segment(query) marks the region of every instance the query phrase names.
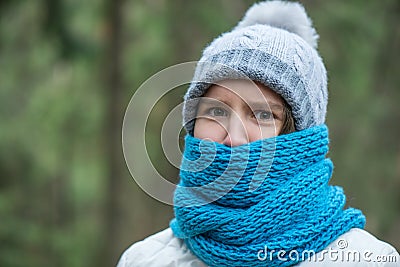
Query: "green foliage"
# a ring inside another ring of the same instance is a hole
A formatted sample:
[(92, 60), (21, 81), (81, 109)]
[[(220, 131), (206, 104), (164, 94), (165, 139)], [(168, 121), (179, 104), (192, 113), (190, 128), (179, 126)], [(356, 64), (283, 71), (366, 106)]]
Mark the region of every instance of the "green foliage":
[[(140, 190), (131, 179), (122, 159), (118, 159), (119, 177), (111, 177), (108, 148), (121, 140), (108, 140), (109, 86), (107, 78), (110, 72), (107, 60), (112, 29), (108, 16), (109, 1), (58, 0), (54, 1), (0, 1), (0, 266), (105, 266), (116, 263), (121, 252), (131, 243), (167, 226), (172, 214), (171, 208), (152, 199)], [(328, 116), (331, 139), (331, 156), (335, 164), (333, 183), (344, 186), (351, 206), (361, 207), (367, 216), (367, 228), (382, 239), (389, 241), (399, 249), (400, 199), (400, 144), (397, 139), (400, 135), (399, 76), (399, 34), (398, 1), (337, 1), (303, 1), (321, 37), (319, 49), (328, 69), (330, 97)], [(123, 111), (137, 87), (157, 71), (174, 64), (198, 59), (203, 47), (219, 34), (232, 28), (252, 1), (183, 1), (122, 1), (121, 55), (122, 99), (120, 105)], [(166, 112), (176, 105), (185, 88), (181, 88), (159, 103), (148, 126), (150, 156), (162, 173), (174, 180), (177, 170), (167, 163), (159, 144), (159, 131)], [(110, 179), (118, 179), (117, 196), (111, 194)], [(117, 216), (108, 219), (109, 210), (117, 210)], [(122, 147), (114, 146), (116, 153), (122, 154)], [(122, 112), (116, 121), (122, 127)]]

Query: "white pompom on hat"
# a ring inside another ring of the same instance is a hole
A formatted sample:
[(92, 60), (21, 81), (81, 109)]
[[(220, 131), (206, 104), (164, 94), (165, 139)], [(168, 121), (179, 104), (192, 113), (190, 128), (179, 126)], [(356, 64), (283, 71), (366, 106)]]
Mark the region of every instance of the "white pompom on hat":
[(272, 1), (264, 2), (257, 3), (250, 7), (243, 18), (234, 29), (234, 30), (258, 24), (263, 24), (282, 29), (296, 34), (303, 38), (304, 40), (314, 48), (317, 48), (317, 42), (319, 37), (315, 29), (313, 28), (311, 19), (308, 17), (304, 8), (301, 4), (294, 2)]
[(303, 6), (298, 3), (279, 1), (264, 1), (253, 5), (247, 12), (244, 17), (232, 31), (223, 34), (215, 39), (204, 50), (201, 58), (197, 65), (193, 79), (184, 98), (183, 117), (183, 123), (188, 133), (193, 135), (194, 126), (197, 109), (197, 99), (202, 96), (213, 83), (228, 79), (249, 79), (261, 83), (270, 88), (283, 97), (290, 106), (295, 122), (296, 130), (300, 130), (325, 123), (328, 96), (327, 87), (327, 76), (324, 64), (316, 49), (318, 37), (310, 19), (307, 15)]

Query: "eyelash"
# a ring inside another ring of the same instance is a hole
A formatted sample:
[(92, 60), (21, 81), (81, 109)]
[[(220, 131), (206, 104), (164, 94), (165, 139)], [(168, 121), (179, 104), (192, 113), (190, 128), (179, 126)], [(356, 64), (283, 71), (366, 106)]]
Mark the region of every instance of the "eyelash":
[[(274, 113), (269, 111), (263, 110), (256, 110), (254, 111), (252, 116), (258, 120), (268, 120), (268, 121), (272, 119), (276, 119), (276, 117)], [(257, 114), (261, 113), (264, 112), (268, 114), (269, 116), (269, 118), (267, 119), (263, 119), (257, 118)]]
[[(252, 112), (252, 117), (254, 117), (254, 118), (261, 121), (266, 120), (276, 119), (276, 115), (272, 112), (264, 110), (254, 110), (256, 111)], [(227, 116), (228, 112), (224, 109), (220, 107), (213, 107), (208, 109), (207, 108), (206, 114), (213, 117), (218, 117)], [(261, 113), (263, 112), (268, 113), (270, 117), (271, 118), (265, 119), (261, 119), (259, 118), (257, 119), (257, 114)], [(214, 114), (215, 111), (221, 111), (224, 113), (220, 115), (218, 115)]]
[(227, 114), (227, 111), (224, 109), (220, 107), (211, 107), (213, 108), (209, 108), (206, 113), (208, 113), (206, 114), (214, 117), (218, 117), (223, 116), (223, 115), (217, 115), (213, 114), (213, 111), (219, 110), (224, 112), (224, 115), (228, 115)]

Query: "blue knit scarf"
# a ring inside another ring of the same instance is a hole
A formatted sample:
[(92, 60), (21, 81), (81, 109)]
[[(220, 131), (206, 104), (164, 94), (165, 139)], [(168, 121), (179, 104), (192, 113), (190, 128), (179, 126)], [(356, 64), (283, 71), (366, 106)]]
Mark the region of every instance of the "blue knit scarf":
[[(325, 157), (328, 151), (328, 130), (325, 124), (293, 133), (256, 141), (248, 144), (231, 148), (214, 142), (202, 140), (186, 135), (185, 147), (180, 174), (181, 179), (174, 196), (175, 212), (176, 218), (171, 221), (170, 225), (176, 237), (183, 239), (191, 251), (199, 258), (210, 266), (291, 266), (305, 259), (301, 257), (288, 257), (289, 252), (294, 251), (301, 256), (303, 251), (312, 250), (316, 253), (322, 250), (341, 235), (353, 228), (364, 228), (365, 218), (361, 211), (353, 208), (343, 209), (345, 204), (345, 196), (341, 187), (328, 185), (333, 169), (333, 163)], [(265, 251), (266, 247), (270, 253), (268, 257), (260, 258), (260, 251)], [(287, 254), (282, 254), (279, 250), (284, 250)]]

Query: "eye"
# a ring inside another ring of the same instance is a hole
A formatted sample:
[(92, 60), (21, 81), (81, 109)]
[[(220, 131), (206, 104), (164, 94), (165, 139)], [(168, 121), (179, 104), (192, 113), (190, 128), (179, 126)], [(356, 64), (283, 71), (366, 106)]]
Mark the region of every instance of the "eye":
[(227, 116), (227, 111), (225, 109), (218, 107), (213, 107), (207, 110), (209, 111), (207, 112), (210, 116), (219, 117), (223, 116)]
[(274, 117), (272, 113), (268, 111), (262, 110), (257, 110), (253, 112), (254, 116), (257, 120), (264, 121), (272, 120)]

